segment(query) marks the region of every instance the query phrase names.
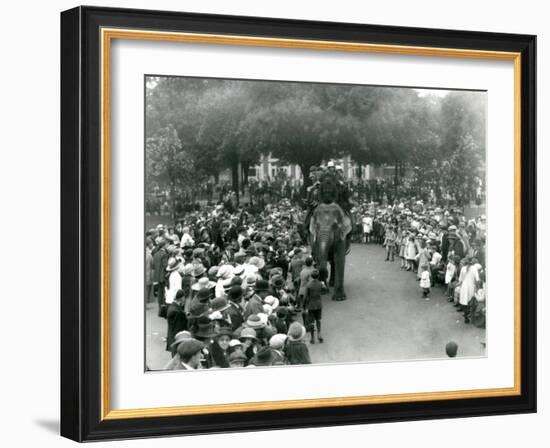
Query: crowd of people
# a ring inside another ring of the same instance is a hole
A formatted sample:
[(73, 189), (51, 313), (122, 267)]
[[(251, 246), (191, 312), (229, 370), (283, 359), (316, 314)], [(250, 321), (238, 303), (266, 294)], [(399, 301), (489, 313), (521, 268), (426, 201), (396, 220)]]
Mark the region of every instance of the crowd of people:
[[(146, 233), (146, 301), (158, 301), (158, 314), (167, 320), (166, 350), (171, 352), (173, 359), (165, 368), (176, 369), (304, 364), (312, 363), (306, 341), (309, 332), (309, 342), (323, 342), (320, 325), (320, 302), (319, 273), (313, 268), (313, 260), (308, 254), (300, 230), (303, 212), (287, 200), (282, 200), (276, 205), (268, 205), (260, 214), (252, 215), (242, 207), (230, 214), (222, 204), (204, 207), (201, 211), (188, 213), (182, 221), (173, 226), (160, 225)], [(307, 317), (311, 311), (311, 321)]]
[(391, 205), (381, 207), (374, 203), (364, 203), (352, 210), (356, 227), (355, 238), (357, 242), (383, 244), (386, 255), (385, 260), (389, 262), (399, 261), (401, 270), (415, 274), (424, 300), (430, 300), (431, 287), (438, 285), (444, 287), (448, 299), (464, 317), (464, 323), (484, 327), (486, 308), (485, 292), (486, 264), (485, 250), (486, 242), (486, 218), (484, 214), (468, 220), (460, 210), (446, 209), (432, 205), (424, 206), (423, 201), (413, 198), (408, 201), (396, 201)]
[[(145, 301), (158, 303), (158, 314), (167, 321), (166, 348), (173, 357), (164, 369), (228, 368), (312, 363), (307, 344), (322, 343), (322, 295), (327, 291), (307, 247), (304, 226), (306, 211), (294, 199), (284, 198), (265, 205), (259, 212), (243, 206), (228, 207), (221, 201), (187, 212), (172, 225), (160, 225), (146, 232), (146, 256)], [(384, 245), (387, 262), (399, 261), (403, 272), (412, 272), (418, 280), (421, 297), (429, 301), (431, 289), (440, 284), (448, 298), (464, 316), (464, 321), (480, 327), (485, 325), (485, 216), (467, 220), (460, 210), (440, 207), (415, 198), (396, 200), (391, 203), (370, 201), (355, 202), (346, 195), (346, 208), (355, 226), (352, 238), (356, 243)], [(309, 198), (314, 203), (315, 191), (308, 191)]]

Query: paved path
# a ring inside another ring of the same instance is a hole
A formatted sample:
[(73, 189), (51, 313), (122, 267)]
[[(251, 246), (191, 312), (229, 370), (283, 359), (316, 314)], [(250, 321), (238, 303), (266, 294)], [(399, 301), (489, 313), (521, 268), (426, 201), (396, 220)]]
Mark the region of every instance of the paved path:
[[(485, 330), (464, 324), (462, 315), (444, 298), (442, 286), (433, 288), (429, 301), (423, 299), (414, 274), (400, 270), (398, 261), (384, 262), (384, 249), (378, 245), (363, 245), (353, 244), (351, 255), (347, 256), (345, 286), (348, 299), (343, 302), (333, 302), (327, 294), (323, 299), (323, 334), (325, 342), (309, 346), (313, 363), (329, 363), (439, 358), (445, 358), (445, 344), (453, 339), (459, 345), (459, 356), (485, 356), (485, 349), (480, 342), (485, 342)], [(147, 312), (147, 361), (152, 370), (163, 366), (169, 359), (169, 354), (164, 351), (165, 320), (156, 317), (156, 305), (149, 305)]]

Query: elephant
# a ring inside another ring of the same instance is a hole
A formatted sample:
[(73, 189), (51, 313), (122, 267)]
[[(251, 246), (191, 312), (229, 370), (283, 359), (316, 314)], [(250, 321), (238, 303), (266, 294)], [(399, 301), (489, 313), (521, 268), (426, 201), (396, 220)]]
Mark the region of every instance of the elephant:
[(321, 203), (313, 210), (309, 224), (309, 236), (312, 254), (320, 273), (320, 279), (326, 282), (328, 275), (327, 263), (331, 264), (331, 272), (329, 285), (334, 287), (332, 300), (346, 300), (346, 295), (344, 289), (344, 278), (346, 247), (346, 238), (352, 229), (351, 219), (336, 202), (329, 203)]

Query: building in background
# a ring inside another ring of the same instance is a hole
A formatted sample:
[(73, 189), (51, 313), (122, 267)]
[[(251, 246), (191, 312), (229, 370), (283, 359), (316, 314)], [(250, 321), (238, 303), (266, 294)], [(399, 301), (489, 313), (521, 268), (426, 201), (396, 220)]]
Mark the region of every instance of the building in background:
[[(249, 168), (248, 173), (248, 178), (260, 182), (281, 179), (299, 182), (303, 182), (303, 177), (299, 165), (289, 165), (270, 155), (263, 155), (259, 164)], [(366, 180), (391, 177), (393, 174), (393, 167), (380, 165), (382, 166), (366, 165), (360, 166), (352, 160), (350, 156), (346, 156), (340, 159), (333, 159), (335, 165), (342, 167), (345, 179), (353, 181), (361, 179)]]

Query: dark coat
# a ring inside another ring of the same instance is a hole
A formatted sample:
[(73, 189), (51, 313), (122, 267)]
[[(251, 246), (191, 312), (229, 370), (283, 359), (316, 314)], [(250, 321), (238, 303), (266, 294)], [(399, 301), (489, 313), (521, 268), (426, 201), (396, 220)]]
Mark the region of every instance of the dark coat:
[(188, 325), (186, 313), (184, 309), (184, 305), (174, 302), (168, 305), (167, 312), (167, 323), (168, 327), (167, 331), (166, 350), (171, 351), (173, 356), (175, 353), (175, 349), (172, 349), (171, 346), (175, 339), (175, 335), (179, 332), (188, 329)]
[(231, 323), (231, 327), (233, 331), (242, 326), (243, 322), (243, 316), (241, 307), (233, 302), (229, 301), (229, 307), (224, 311), (224, 315), (227, 315)]
[(243, 314), (243, 319), (246, 320), (250, 315), (255, 314), (264, 313), (263, 305), (263, 301), (258, 295), (254, 294), (248, 301), (245, 307)]
[(210, 346), (209, 353), (207, 361), (209, 368), (215, 367), (222, 368), (229, 368), (228, 354), (224, 353), (223, 351), (217, 343), (218, 342), (213, 342)]
[(302, 341), (288, 341), (285, 348), (285, 353), (289, 364), (293, 365), (306, 364), (310, 364), (312, 363), (307, 345)]
[(166, 268), (168, 260), (168, 255), (165, 248), (160, 248), (153, 256), (153, 282), (158, 283), (164, 284), (165, 280)]

